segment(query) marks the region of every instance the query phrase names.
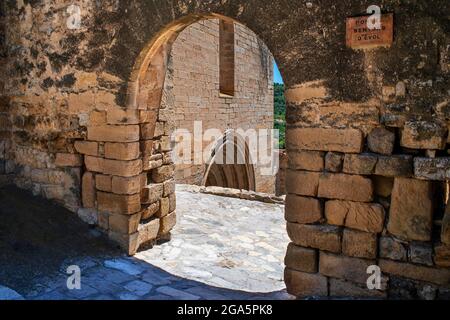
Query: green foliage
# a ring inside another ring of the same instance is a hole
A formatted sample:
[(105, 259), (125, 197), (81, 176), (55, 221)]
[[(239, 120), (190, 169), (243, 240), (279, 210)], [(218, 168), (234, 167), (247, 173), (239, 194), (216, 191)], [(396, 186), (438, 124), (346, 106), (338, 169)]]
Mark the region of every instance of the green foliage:
[(274, 124), (274, 128), (279, 130), (279, 139), (280, 141), (279, 146), (280, 150), (285, 148), (285, 143), (286, 121), (286, 104), (284, 92), (285, 90), (284, 84), (280, 84), (274, 83), (274, 118), (275, 122)]

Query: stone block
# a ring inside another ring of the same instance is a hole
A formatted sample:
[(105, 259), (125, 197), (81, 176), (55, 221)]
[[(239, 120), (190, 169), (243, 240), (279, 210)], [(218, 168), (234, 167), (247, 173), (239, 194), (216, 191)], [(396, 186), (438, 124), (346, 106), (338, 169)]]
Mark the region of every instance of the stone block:
[(290, 151), (289, 156), (288, 165), (290, 169), (297, 170), (301, 170), (314, 171), (318, 172), (323, 171), (324, 167), (324, 152), (316, 151)]
[(327, 201), (325, 205), (325, 214), (328, 224), (332, 225), (341, 226), (371, 233), (381, 233), (383, 229), (385, 217), (385, 213), (384, 209), (381, 205), (346, 201)]
[(163, 191), (163, 196), (166, 197), (170, 195), (175, 193), (176, 185), (174, 180), (168, 180), (170, 181), (165, 181), (163, 185), (164, 193)]
[(170, 211), (170, 203), (169, 198), (165, 197), (167, 198), (161, 198), (160, 201), (160, 205), (159, 210), (156, 215), (159, 219), (168, 215)]
[(435, 252), (434, 259), (435, 264), (440, 267), (446, 268), (450, 268), (450, 245), (440, 244), (435, 246), (434, 251)]
[(364, 142), (364, 138), (361, 131), (354, 129), (334, 129), (312, 128), (300, 128), (288, 130), (286, 134), (287, 148), (290, 149), (318, 151), (332, 151), (346, 153), (361, 153)]
[(427, 181), (422, 181), (414, 179), (400, 178), (396, 178), (394, 182), (394, 186), (392, 194), (389, 221), (387, 228), (388, 232), (403, 240), (431, 241), (431, 234), (433, 211), (432, 183)]
[(100, 191), (109, 192), (113, 191), (112, 190), (112, 177), (107, 175), (104, 175), (98, 174), (95, 176), (96, 184), (96, 189)]
[(298, 271), (312, 273), (317, 273), (318, 269), (317, 260), (317, 250), (300, 247), (292, 243), (290, 243), (288, 247), (285, 259), (285, 263), (286, 267)]
[(140, 136), (141, 140), (151, 140), (154, 138), (155, 130), (155, 123), (153, 122), (149, 123), (145, 123), (140, 125)]
[(422, 243), (411, 243), (409, 247), (409, 261), (416, 264), (420, 264), (429, 266), (433, 266), (434, 265), (433, 260), (433, 249), (431, 245), (430, 244)]
[(152, 220), (147, 222), (139, 225), (138, 233), (139, 235), (139, 244), (144, 244), (153, 240), (157, 239), (159, 230), (160, 230), (160, 220), (158, 219), (154, 219)]
[(160, 199), (163, 195), (163, 185), (164, 184), (161, 183), (157, 184), (150, 184), (145, 187), (141, 190), (141, 199), (142, 203), (147, 204), (151, 204), (156, 202), (160, 200)]
[(395, 142), (395, 133), (388, 130), (380, 127), (381, 128), (376, 128), (370, 132), (367, 139), (368, 143), (368, 147), (370, 151), (380, 154), (385, 155), (390, 155), (393, 153)]
[(86, 155), (93, 156), (95, 157), (99, 155), (98, 150), (98, 144), (97, 142), (85, 141), (75, 141), (74, 146), (76, 151), (81, 154)]
[(345, 229), (343, 233), (343, 237), (342, 250), (345, 255), (353, 257), (372, 259), (375, 259), (377, 255), (377, 238), (376, 234), (358, 231), (349, 229)]
[(160, 219), (160, 224), (159, 235), (164, 235), (168, 234), (171, 230), (176, 224), (176, 212), (173, 212)]
[(109, 238), (116, 243), (131, 256), (135, 255), (137, 251), (139, 246), (138, 237), (139, 236), (138, 232), (135, 233), (130, 235), (114, 232), (110, 230), (108, 233)]
[(82, 180), (82, 203), (84, 208), (95, 208), (96, 194), (95, 184), (95, 180), (94, 176), (91, 172), (87, 172), (83, 175)]
[(116, 176), (112, 177), (112, 192), (116, 194), (127, 194), (125, 195), (139, 194), (141, 191), (141, 179), (142, 179), (141, 175), (137, 175), (139, 176), (129, 177), (118, 177)]
[(142, 220), (146, 220), (151, 218), (156, 215), (157, 212), (159, 211), (160, 205), (159, 201), (156, 202), (146, 206), (145, 207), (142, 211)]
[(296, 271), (289, 268), (285, 268), (284, 278), (288, 293), (297, 297), (311, 297), (315, 296), (324, 297), (328, 295), (328, 289), (327, 278), (319, 274), (314, 274)]
[(337, 227), (325, 225), (304, 225), (287, 222), (287, 231), (290, 238), (295, 244), (300, 246), (328, 251), (337, 253), (341, 253), (341, 248), (342, 230)]
[(440, 269), (427, 267), (423, 266), (419, 266), (411, 264), (382, 259), (379, 261), (379, 265), (383, 273), (416, 280), (433, 283), (438, 285), (447, 286), (450, 284), (450, 270), (446, 269)]
[(285, 216), (286, 220), (290, 222), (304, 224), (313, 223), (317, 222), (321, 220), (323, 216), (322, 211), (322, 206), (319, 200), (312, 198), (303, 197), (290, 194), (286, 198)]
[(118, 195), (110, 193), (98, 192), (97, 191), (98, 211), (105, 211), (112, 214), (133, 214), (141, 211), (141, 204), (139, 195)]
[(134, 160), (139, 158), (140, 152), (140, 145), (138, 141), (133, 143), (106, 143), (104, 148), (105, 152), (105, 158), (117, 160)]
[(367, 280), (369, 276), (367, 273), (369, 266), (376, 265), (375, 260), (369, 260), (357, 258), (354, 258), (336, 255), (323, 252), (320, 252), (319, 269), (320, 274), (330, 277), (342, 279), (362, 284), (366, 284)]
[(139, 141), (139, 125), (103, 125), (101, 126), (92, 126), (88, 127), (88, 140), (94, 141), (107, 142), (135, 142)]
[(139, 124), (140, 122), (140, 115), (139, 110), (135, 109), (110, 108), (107, 112), (107, 123), (112, 125), (127, 124)]
[(387, 293), (379, 290), (371, 290), (367, 288), (367, 285), (363, 285), (347, 281), (340, 279), (336, 279), (330, 278), (329, 282), (330, 292), (330, 297), (339, 298), (366, 298), (371, 299), (375, 298), (384, 299), (387, 297)]
[(412, 176), (413, 172), (413, 160), (412, 156), (402, 155), (397, 156), (379, 156), (377, 164), (375, 170), (375, 174), (380, 176), (391, 177), (408, 177)]
[(344, 154), (335, 152), (329, 152), (326, 154), (325, 161), (325, 170), (329, 172), (332, 172), (337, 173), (342, 172), (344, 158)]
[(295, 194), (305, 196), (309, 196), (313, 197), (317, 195), (320, 174), (316, 172), (299, 171), (287, 170), (286, 175), (286, 191), (291, 194)]
[(406, 122), (404, 128), (402, 132), (401, 142), (401, 146), (412, 149), (444, 150), (446, 144), (448, 131), (446, 124), (437, 121), (433, 122), (423, 121), (410, 121)]
[(379, 247), (380, 245), (380, 256), (381, 258), (385, 258), (393, 260), (403, 261), (407, 261), (407, 251), (404, 245), (399, 241), (391, 237), (381, 237)]
[(103, 159), (103, 173), (105, 174), (123, 177), (133, 177), (138, 175), (142, 173), (142, 161), (140, 160), (125, 161), (117, 160)]
[(55, 165), (58, 167), (79, 167), (83, 165), (83, 161), (82, 156), (78, 154), (62, 153), (58, 153), (57, 155), (56, 153)]
[(365, 175), (371, 175), (374, 173), (376, 164), (378, 160), (377, 156), (370, 154), (346, 154), (345, 157), (343, 169), (343, 172), (348, 174)]
[(440, 158), (427, 158), (415, 157), (414, 160), (414, 173), (415, 177), (422, 179), (432, 180), (445, 181), (446, 179), (450, 179), (450, 157)]
[(360, 176), (341, 174), (321, 174), (319, 182), (318, 197), (330, 199), (350, 200), (351, 201), (369, 202), (373, 200), (373, 185), (370, 179)]
[(152, 170), (152, 182), (158, 183), (162, 183), (173, 178), (175, 169), (174, 165), (165, 165), (163, 166)]
[(109, 215), (109, 230), (119, 233), (124, 234), (132, 234), (138, 231), (139, 224), (141, 217), (141, 213), (131, 215), (113, 214)]

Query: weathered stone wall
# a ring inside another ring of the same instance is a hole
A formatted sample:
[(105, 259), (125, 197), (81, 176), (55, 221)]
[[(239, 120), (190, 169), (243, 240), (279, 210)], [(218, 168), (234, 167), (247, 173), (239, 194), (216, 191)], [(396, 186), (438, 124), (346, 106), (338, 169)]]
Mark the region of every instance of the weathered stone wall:
[[(99, 212), (98, 223), (131, 254), (140, 244), (167, 234), (175, 222), (175, 199), (173, 195), (173, 164), (158, 148), (158, 140), (153, 141), (157, 119), (164, 119), (164, 111), (160, 108), (168, 57), (171, 46), (183, 28), (202, 19), (220, 16), (236, 19), (254, 31), (266, 44), (279, 64), (287, 87), (288, 115), (287, 146), (290, 163), (286, 179), (287, 192), (286, 217), (292, 243), (287, 251), (285, 279), (289, 292), (299, 296), (307, 295), (448, 298), (450, 275), (449, 213), (445, 213), (444, 182), (449, 178), (448, 137), (450, 71), (449, 0), (417, 1), (380, 1), (381, 10), (395, 14), (395, 36), (392, 48), (355, 51), (345, 47), (345, 17), (363, 14), (373, 1), (236, 0), (230, 1), (159, 1), (158, 5), (144, 0), (119, 1), (75, 1), (81, 8), (82, 24), (80, 29), (68, 29), (66, 10), (71, 1), (2, 1), (1, 27), (6, 29), (1, 45), (3, 64), (1, 109), (4, 113), (1, 137), (6, 142), (5, 173), (13, 175), (15, 183), (57, 200), (69, 207), (79, 206), (80, 180), (83, 206)], [(369, 291), (365, 285), (369, 265), (378, 265), (383, 273), (383, 290)]]
[[(217, 129), (224, 133), (228, 129), (241, 129), (245, 131), (249, 129), (265, 129), (269, 130), (273, 128), (273, 58), (268, 49), (257, 37), (254, 33), (247, 28), (239, 24), (235, 24), (234, 70), (235, 84), (233, 97), (220, 95), (219, 84), (220, 71), (219, 66), (219, 19), (200, 21), (191, 25), (178, 35), (170, 53), (163, 96), (170, 97), (160, 106), (166, 110), (168, 121), (168, 131), (171, 136), (176, 129), (185, 129), (194, 134), (194, 121), (201, 122), (202, 134), (211, 129)], [(197, 165), (192, 164), (177, 164), (175, 168), (175, 179), (176, 183), (202, 185), (207, 168), (206, 164)], [(275, 177), (262, 175), (260, 169), (255, 168), (256, 192), (274, 193), (275, 187)], [(202, 145), (205, 154), (211, 154), (211, 141), (203, 140)], [(195, 158), (194, 140), (190, 150), (192, 151), (191, 160)], [(164, 145), (166, 151), (170, 149), (170, 145)], [(161, 127), (162, 123), (158, 122), (156, 127)], [(170, 137), (162, 139), (170, 141)]]

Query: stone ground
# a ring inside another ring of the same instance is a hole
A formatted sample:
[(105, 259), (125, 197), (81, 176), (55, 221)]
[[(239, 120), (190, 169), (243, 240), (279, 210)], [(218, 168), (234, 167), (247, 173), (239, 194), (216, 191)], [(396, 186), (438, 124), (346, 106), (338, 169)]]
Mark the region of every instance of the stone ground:
[[(283, 258), (288, 241), (284, 226), (282, 206), (187, 192), (179, 189), (177, 193), (179, 223), (173, 232), (172, 241), (139, 253), (134, 257), (126, 257), (98, 231), (89, 227), (68, 211), (43, 199), (33, 197), (28, 193), (12, 187), (0, 189), (0, 299), (63, 300), (70, 299), (117, 300), (133, 300), (142, 299), (157, 300), (186, 299), (190, 300), (207, 299), (235, 300), (258, 299), (291, 299), (285, 292), (282, 279), (283, 267)], [(78, 265), (81, 269), (81, 290), (67, 290), (67, 267), (71, 265)]]

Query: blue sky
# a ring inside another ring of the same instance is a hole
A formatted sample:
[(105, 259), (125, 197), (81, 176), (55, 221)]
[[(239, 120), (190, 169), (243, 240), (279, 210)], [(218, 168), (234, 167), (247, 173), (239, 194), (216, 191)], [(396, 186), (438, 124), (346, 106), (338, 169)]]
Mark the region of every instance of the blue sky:
[(278, 83), (282, 84), (284, 83), (280, 72), (278, 68), (277, 64), (274, 60), (274, 83)]

